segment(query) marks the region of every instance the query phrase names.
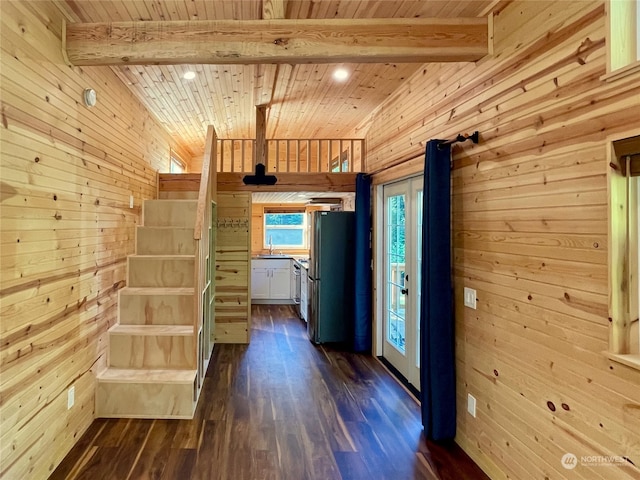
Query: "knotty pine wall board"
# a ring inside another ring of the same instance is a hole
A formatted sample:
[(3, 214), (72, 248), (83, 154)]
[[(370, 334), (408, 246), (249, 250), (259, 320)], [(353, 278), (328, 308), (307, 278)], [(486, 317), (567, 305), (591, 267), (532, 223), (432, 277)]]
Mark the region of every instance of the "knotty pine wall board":
[[(453, 147), (452, 196), (452, 239), (456, 316), (456, 347), (458, 428), (457, 441), (492, 478), (567, 478), (567, 472), (560, 463), (563, 454), (627, 456), (632, 462), (624, 467), (588, 467), (581, 465), (570, 473), (576, 479), (629, 480), (640, 477), (640, 371), (610, 361), (601, 353), (608, 348), (608, 249), (607, 138), (640, 126), (640, 75), (635, 74), (610, 83), (599, 79), (606, 71), (604, 2), (556, 2), (517, 1), (499, 5), (494, 12), (495, 54), (474, 64), (424, 65), (361, 125), (367, 132), (367, 172), (398, 164), (374, 176), (377, 185), (423, 171), (425, 141), (479, 130), (480, 144), (464, 143)], [(463, 286), (477, 290), (477, 311), (463, 307)], [(478, 413), (476, 419), (466, 413), (467, 392), (477, 397)]]
[[(69, 67), (63, 63), (60, 36), (61, 14), (52, 2), (0, 2), (1, 67), (0, 190), (2, 204), (0, 236), (0, 312), (1, 424), (0, 477), (45, 479), (94, 419), (95, 373), (106, 366), (107, 329), (117, 321), (117, 291), (125, 285), (126, 256), (134, 251), (135, 226), (139, 224), (141, 200), (156, 196), (156, 170), (168, 171), (170, 147), (187, 159), (192, 155), (184, 146), (176, 144), (166, 131), (134, 97), (110, 69)], [(86, 87), (96, 88), (99, 103), (93, 108), (84, 107), (81, 94)], [(75, 385), (75, 406), (67, 411), (67, 388)], [(129, 209), (130, 194), (134, 195), (135, 208)]]
[(218, 225), (216, 235), (215, 282), (215, 341), (221, 343), (249, 343), (251, 324), (250, 280), (251, 220), (251, 192), (232, 193), (228, 192), (218, 192), (216, 197)]

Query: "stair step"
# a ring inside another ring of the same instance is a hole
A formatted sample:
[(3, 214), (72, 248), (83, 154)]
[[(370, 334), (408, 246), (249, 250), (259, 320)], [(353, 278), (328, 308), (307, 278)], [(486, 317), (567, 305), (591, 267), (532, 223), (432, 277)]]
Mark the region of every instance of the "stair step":
[(114, 325), (109, 331), (109, 366), (117, 368), (148, 369), (189, 369), (196, 368), (195, 349), (197, 341), (193, 326), (181, 325)]
[(120, 295), (128, 295), (133, 296), (137, 295), (144, 296), (156, 296), (154, 295), (165, 296), (177, 295), (184, 296), (189, 296), (194, 294), (194, 287), (125, 287), (119, 290)]
[(187, 200), (162, 199), (158, 200), (145, 200), (143, 208), (143, 226), (159, 226), (194, 227), (195, 223), (197, 204), (197, 200)]
[(195, 407), (195, 399), (197, 371), (193, 369), (187, 370), (150, 369), (141, 370), (109, 368), (97, 376), (98, 382), (96, 396), (96, 416), (104, 418), (149, 418), (188, 419), (193, 418)]
[(164, 226), (160, 227), (138, 226), (136, 229), (136, 253), (140, 255), (193, 255), (195, 251), (194, 227), (170, 227)]
[(194, 255), (132, 255), (128, 257), (128, 265), (127, 272), (128, 278), (127, 285), (131, 287), (193, 287), (194, 279)]
[(193, 325), (194, 317), (194, 288), (130, 287), (125, 287), (119, 291), (118, 324), (123, 325)]
[(197, 200), (199, 192), (197, 191), (159, 191), (159, 199), (195, 199)]
[(193, 335), (193, 325), (129, 325), (115, 324), (109, 330), (110, 335), (129, 335), (142, 336), (146, 335), (165, 336), (188, 336)]
[(196, 370), (155, 369), (127, 369), (109, 368), (97, 375), (97, 379), (102, 382), (113, 383), (165, 383), (192, 384), (195, 379), (197, 374)]

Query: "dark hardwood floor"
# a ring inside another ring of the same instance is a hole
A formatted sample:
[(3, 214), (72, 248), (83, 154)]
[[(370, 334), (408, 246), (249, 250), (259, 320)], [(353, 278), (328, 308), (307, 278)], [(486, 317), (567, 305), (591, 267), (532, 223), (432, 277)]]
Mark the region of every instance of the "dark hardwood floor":
[(307, 339), (305, 327), (289, 306), (262, 305), (253, 307), (253, 331), (250, 345), (216, 345), (194, 420), (97, 419), (52, 475), (50, 479), (176, 479), (273, 480), (332, 479), (401, 480), (405, 479), (454, 480), (488, 479), (456, 444), (442, 446), (426, 442), (422, 434), (419, 406), (373, 357), (344, 352), (327, 346), (315, 346)]

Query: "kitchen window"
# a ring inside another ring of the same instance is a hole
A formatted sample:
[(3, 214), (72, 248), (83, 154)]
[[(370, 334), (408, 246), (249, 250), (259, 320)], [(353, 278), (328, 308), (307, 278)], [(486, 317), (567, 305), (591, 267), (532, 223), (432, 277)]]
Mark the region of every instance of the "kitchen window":
[(640, 305), (640, 181), (640, 135), (616, 140), (611, 143), (608, 174), (609, 188), (609, 307), (610, 326), (609, 347), (607, 355), (613, 360), (634, 368), (640, 369), (640, 336), (639, 327)]
[(275, 248), (283, 249), (302, 248), (306, 248), (306, 215), (304, 209), (264, 209), (264, 249)]

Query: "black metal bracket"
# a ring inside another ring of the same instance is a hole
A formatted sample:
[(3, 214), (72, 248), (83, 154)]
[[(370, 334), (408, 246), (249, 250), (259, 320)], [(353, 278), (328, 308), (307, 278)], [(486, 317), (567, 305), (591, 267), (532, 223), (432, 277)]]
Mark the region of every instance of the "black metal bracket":
[(480, 132), (476, 131), (470, 135), (468, 134), (458, 134), (455, 139), (449, 140), (444, 141), (438, 144), (438, 148), (441, 149), (445, 146), (454, 144), (455, 143), (463, 142), (469, 140), (470, 140), (475, 144), (479, 144), (479, 133)]
[(260, 163), (255, 165), (256, 175), (248, 175), (243, 178), (243, 183), (247, 185), (272, 185), (276, 184), (277, 180), (276, 176), (272, 175), (266, 175), (265, 172), (266, 169), (264, 165)]

